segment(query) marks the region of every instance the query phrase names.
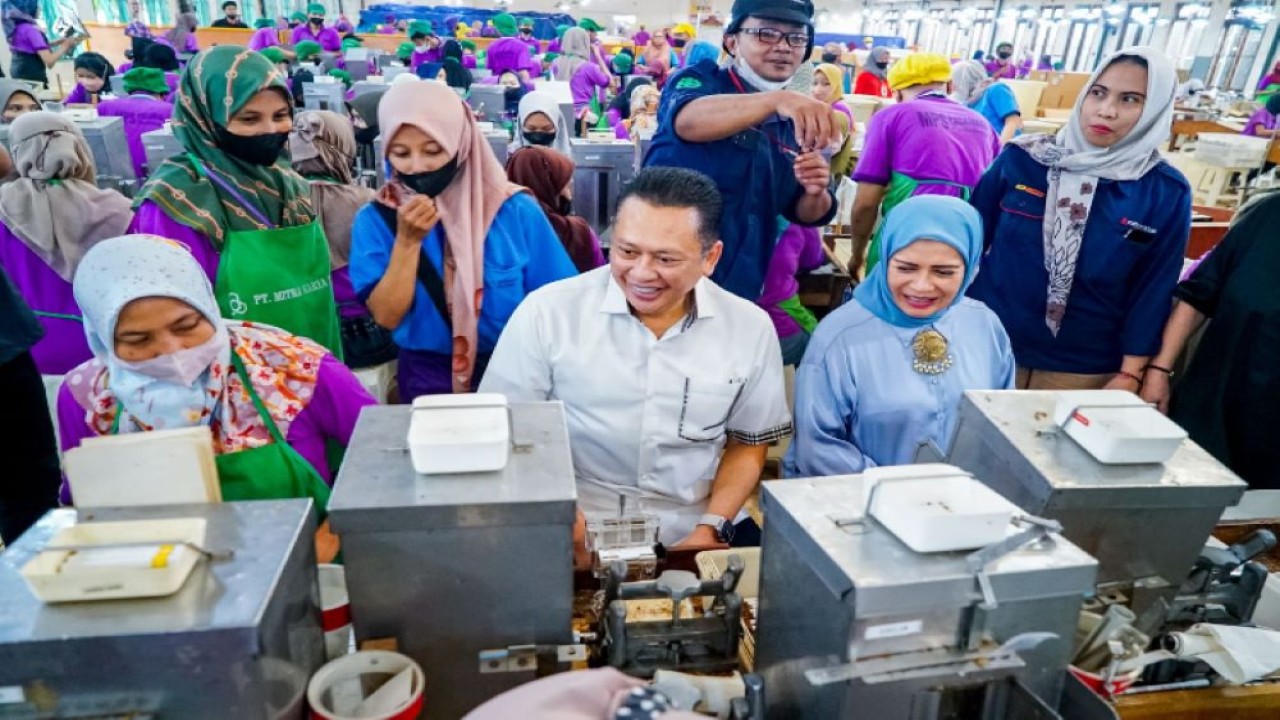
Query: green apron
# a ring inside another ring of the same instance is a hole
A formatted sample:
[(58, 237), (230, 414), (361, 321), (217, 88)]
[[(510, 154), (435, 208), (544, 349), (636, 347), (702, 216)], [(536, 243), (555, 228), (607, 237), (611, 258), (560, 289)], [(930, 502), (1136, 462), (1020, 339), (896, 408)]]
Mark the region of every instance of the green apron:
[[(319, 515), (323, 518), (331, 490), (312, 465), (288, 444), (264, 406), (252, 384), (239, 356), (233, 351), (231, 356), (234, 367), (272, 439), (272, 443), (262, 447), (219, 455), (215, 458), (223, 501), (281, 499), (311, 497), (314, 501)], [(122, 413), (118, 412), (112, 426), (112, 434), (117, 434)]]
[[(886, 217), (899, 204), (915, 195), (918, 188), (922, 186), (943, 186), (956, 188), (962, 191), (961, 198), (968, 202), (971, 192), (970, 187), (950, 181), (935, 179), (916, 179), (894, 171), (883, 199), (881, 209), (881, 217)], [(868, 276), (880, 259), (882, 223), (875, 234), (868, 250), (864, 277)]]
[(215, 286), (215, 294), (224, 318), (235, 321), (248, 321), (272, 325), (317, 342), (342, 360), (340, 324), (332, 286), (328, 244), (319, 219), (302, 226), (279, 228), (233, 187), (209, 172), (192, 156), (192, 161), (203, 175), (236, 200), (268, 230), (227, 231), (221, 251)]

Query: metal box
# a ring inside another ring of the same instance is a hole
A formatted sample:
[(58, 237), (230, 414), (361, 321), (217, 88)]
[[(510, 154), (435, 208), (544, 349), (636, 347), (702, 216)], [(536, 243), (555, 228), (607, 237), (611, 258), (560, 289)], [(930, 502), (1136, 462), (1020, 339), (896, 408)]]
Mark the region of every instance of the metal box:
[(1053, 418), (1057, 394), (1049, 391), (969, 391), (960, 403), (956, 433), (946, 461), (966, 470), (1030, 513), (1060, 521), (1067, 537), (1098, 559), (1100, 591), (1113, 587), (1129, 597), (1138, 615), (1159, 598), (1172, 598), (1190, 570), (1224, 509), (1237, 503), (1248, 486), (1195, 443), (1187, 440), (1165, 464), (1103, 466), (1054, 425)]
[(504, 471), (458, 475), (420, 476), (413, 471), (407, 441), (411, 407), (367, 407), (361, 414), (329, 504), (331, 528), (342, 538), (356, 639), (396, 638), (398, 650), (420, 663), (429, 679), (427, 718), (458, 718), (488, 699), (535, 677), (533, 671), (482, 673), (479, 653), (519, 645), (560, 645), (572, 641), (572, 527), (575, 518), (576, 490), (563, 407), (558, 403), (520, 403), (511, 405), (513, 450)]
[[(313, 537), (317, 524), (308, 499), (195, 505), (52, 511), (0, 556), (0, 698), (0, 718), (179, 717), (194, 720), (271, 720), (303, 717), (307, 679), (324, 661)], [(58, 531), (76, 522), (199, 517), (207, 519), (206, 548), (235, 551), (230, 560), (200, 562), (177, 594), (161, 598), (42, 605), (30, 592), (18, 572)]]
[(154, 171), (167, 159), (183, 154), (187, 151), (170, 129), (166, 128), (148, 132), (142, 134), (141, 138), (146, 156), (146, 164), (149, 173)]
[(573, 159), (576, 166), (573, 181), (573, 213), (586, 219), (599, 235), (604, 233), (612, 224), (617, 212), (618, 199), (622, 187), (636, 175), (635, 155), (636, 149), (633, 143), (626, 141), (597, 143), (575, 138), (571, 142)]
[(346, 115), (346, 89), (343, 83), (339, 82), (327, 83), (320, 83), (303, 83), (303, 90), (304, 108), (308, 110), (326, 110), (335, 112), (341, 115)]
[(97, 171), (97, 175), (100, 180), (105, 177), (124, 182), (136, 180), (136, 174), (128, 148), (123, 119), (119, 117), (99, 117), (91, 121), (76, 123), (83, 134), (92, 153)]
[[(1082, 550), (1058, 536), (1021, 547), (985, 568), (997, 604), (983, 609), (979, 583), (963, 552), (916, 554), (874, 520), (852, 525), (842, 518), (857, 515), (862, 498), (862, 476), (838, 476), (765, 482), (761, 498), (765, 516), (755, 670), (764, 676), (768, 718), (874, 718), (878, 720), (931, 720), (942, 715), (924, 710), (931, 698), (947, 689), (977, 687), (1016, 680), (1047, 708), (1058, 707), (1083, 597), (1093, 587), (1097, 563)], [(1017, 653), (1017, 660), (968, 663), (942, 661), (949, 651), (961, 656), (977, 647), (981, 653), (1028, 631), (1051, 633), (1058, 637)], [(811, 685), (804, 672), (851, 663), (865, 674), (819, 686)]]
[(470, 106), (486, 120), (499, 124), (504, 120), (510, 120), (514, 123), (515, 119), (506, 117), (505, 86), (499, 85), (477, 84), (473, 83), (467, 101)]
[(363, 80), (354, 82), (351, 89), (352, 97), (355, 98), (367, 93), (374, 92), (385, 91), (389, 89), (389, 84), (382, 82), (378, 82), (367, 80)]

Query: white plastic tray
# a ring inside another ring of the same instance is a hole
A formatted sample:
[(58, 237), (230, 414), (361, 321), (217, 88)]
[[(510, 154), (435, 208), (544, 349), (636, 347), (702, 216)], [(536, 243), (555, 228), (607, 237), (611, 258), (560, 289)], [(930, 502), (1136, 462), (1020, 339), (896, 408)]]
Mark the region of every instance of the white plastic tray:
[[(200, 558), (200, 553), (185, 545), (175, 544), (164, 555), (163, 561), (148, 562), (161, 553), (162, 544), (183, 541), (203, 547), (207, 521), (202, 518), (174, 518), (176, 519), (83, 523), (64, 529), (53, 536), (47, 546), (22, 568), (21, 574), (35, 596), (46, 603), (154, 597), (170, 595), (182, 586)], [(54, 549), (70, 546), (82, 549), (73, 551)]]
[(1054, 420), (1070, 437), (1099, 462), (1105, 464), (1137, 464), (1162, 463), (1169, 459), (1188, 436), (1186, 431), (1132, 393), (1116, 390), (1066, 391), (1060, 393), (1055, 408)]
[(510, 443), (510, 424), (508, 404), (505, 395), (491, 393), (477, 394), (421, 396), (414, 400), (408, 440), (412, 462), (416, 472), (422, 474), (447, 474), (496, 471), (505, 467), (509, 459)]
[(880, 485), (877, 491), (864, 490), (870, 501), (867, 512), (911, 549), (919, 553), (946, 552), (976, 549), (1001, 541), (1006, 536), (1009, 524), (1018, 508), (993, 490), (960, 469), (949, 465), (932, 464), (889, 468), (878, 468), (864, 472), (865, 486)]

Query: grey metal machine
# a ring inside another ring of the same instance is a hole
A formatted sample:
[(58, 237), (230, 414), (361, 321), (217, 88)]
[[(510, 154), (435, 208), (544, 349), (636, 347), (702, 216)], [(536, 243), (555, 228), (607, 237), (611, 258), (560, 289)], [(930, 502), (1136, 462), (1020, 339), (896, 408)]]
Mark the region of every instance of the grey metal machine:
[(474, 110), (482, 115), (484, 119), (497, 123), (510, 118), (505, 118), (505, 87), (500, 85), (487, 85), (473, 84), (467, 102)]
[(572, 642), (572, 528), (575, 516), (576, 491), (563, 408), (558, 402), (511, 405), (512, 452), (503, 471), (457, 475), (420, 476), (414, 472), (407, 446), (411, 407), (369, 407), (362, 412), (329, 504), (331, 527), (342, 539), (356, 640), (395, 638), (398, 649), (421, 664), (432, 686), (446, 689), (428, 701), (426, 718), (458, 718), (488, 699), (533, 678), (541, 661), (521, 652), (549, 648), (553, 664), (558, 649)]
[(1129, 605), (1139, 617), (1158, 601), (1171, 601), (1187, 577), (1224, 509), (1237, 503), (1248, 486), (1195, 443), (1187, 440), (1166, 463), (1143, 465), (1102, 465), (1053, 424), (1057, 393), (1032, 391), (970, 391), (960, 403), (957, 431), (947, 461), (968, 471), (1029, 513), (1061, 521), (1065, 536), (1095, 557), (1099, 561), (1098, 594), (1104, 601)]
[(576, 166), (573, 181), (573, 213), (586, 219), (599, 235), (604, 233), (612, 224), (617, 212), (617, 206), (621, 188), (636, 175), (635, 144), (624, 141), (600, 143), (577, 139), (571, 141), (572, 157)]
[(798, 718), (902, 720), (1058, 718), (1083, 594), (1092, 589), (1097, 565), (1086, 553), (1058, 535), (1042, 531), (1029, 543), (981, 556), (977, 563), (965, 552), (915, 553), (876, 521), (848, 522), (863, 500), (861, 475), (765, 482), (761, 500), (765, 515), (755, 672), (763, 676), (768, 719)]
[(390, 86), (384, 82), (376, 82), (368, 80), (354, 81), (351, 90), (353, 97), (357, 97), (370, 92), (386, 91)]
[(113, 188), (132, 196), (138, 178), (130, 155), (123, 120), (119, 117), (98, 117), (90, 121), (76, 123), (82, 132), (94, 158), (99, 186)]
[(166, 128), (149, 132), (143, 133), (141, 137), (146, 156), (146, 163), (149, 172), (154, 170), (167, 159), (183, 154), (186, 150), (170, 129)]
[(312, 110), (328, 110), (345, 115), (346, 86), (340, 82), (326, 83), (315, 83), (303, 83), (303, 96), (305, 109)]
[[(179, 717), (195, 720), (252, 720), (301, 719), (305, 710), (305, 687), (310, 676), (325, 660), (315, 567), (314, 534), (317, 524), (309, 499), (180, 506), (52, 511), (0, 556), (0, 719), (36, 718)], [(18, 571), (62, 528), (83, 522), (198, 517), (207, 519), (206, 550), (235, 552), (230, 559), (201, 561), (175, 595), (157, 598), (44, 605), (30, 593)]]

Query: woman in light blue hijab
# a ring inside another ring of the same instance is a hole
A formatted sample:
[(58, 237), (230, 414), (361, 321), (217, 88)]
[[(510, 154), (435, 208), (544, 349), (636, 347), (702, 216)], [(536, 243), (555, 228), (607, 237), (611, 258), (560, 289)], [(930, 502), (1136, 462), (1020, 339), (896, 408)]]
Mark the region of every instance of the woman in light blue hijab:
[(996, 315), (981, 303), (963, 296), (977, 272), (983, 248), (982, 222), (976, 210), (958, 198), (928, 195), (911, 198), (894, 209), (886, 219), (883, 234), (888, 262), (879, 263), (855, 292), (853, 300), (820, 322), (796, 375), (794, 437), (783, 464), (787, 478), (859, 473), (872, 466), (912, 464), (920, 447), (932, 444), (945, 451), (954, 433), (956, 409), (965, 390), (1012, 388), (1016, 367), (1008, 338)]

